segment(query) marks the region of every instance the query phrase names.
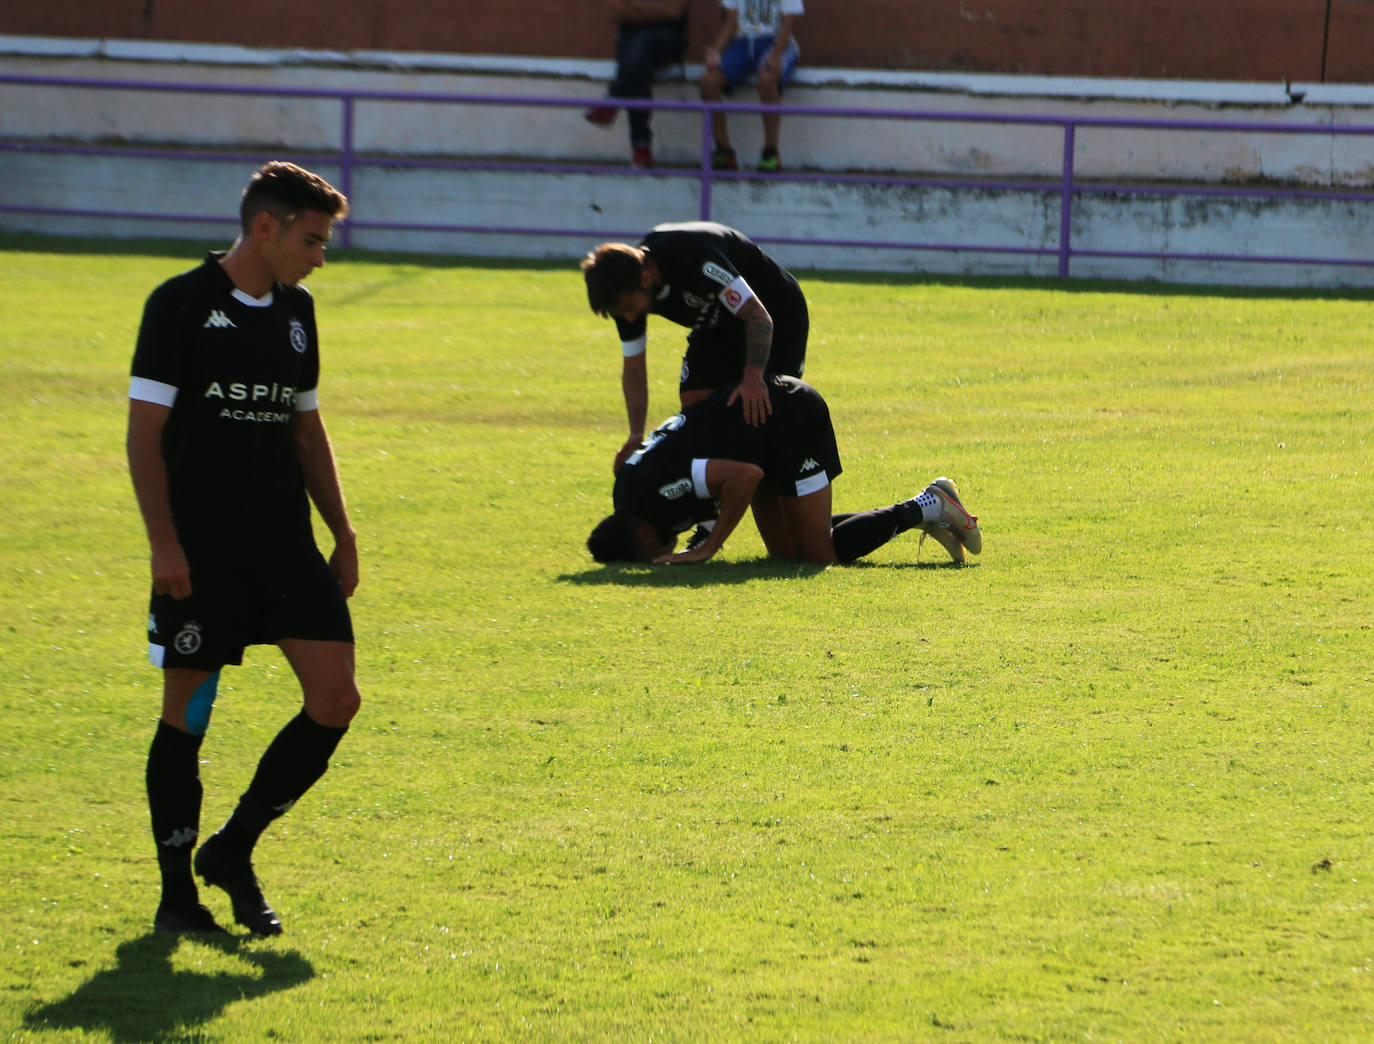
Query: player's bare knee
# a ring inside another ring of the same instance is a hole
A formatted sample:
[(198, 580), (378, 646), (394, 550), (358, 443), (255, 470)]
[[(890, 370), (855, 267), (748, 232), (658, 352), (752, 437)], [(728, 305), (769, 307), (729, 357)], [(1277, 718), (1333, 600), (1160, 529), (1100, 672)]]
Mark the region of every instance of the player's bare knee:
[(335, 728), (347, 727), (359, 711), (361, 703), (361, 695), (356, 686), (350, 683), (346, 685), (335, 686), (321, 691), (306, 694), (306, 712), (320, 724)]

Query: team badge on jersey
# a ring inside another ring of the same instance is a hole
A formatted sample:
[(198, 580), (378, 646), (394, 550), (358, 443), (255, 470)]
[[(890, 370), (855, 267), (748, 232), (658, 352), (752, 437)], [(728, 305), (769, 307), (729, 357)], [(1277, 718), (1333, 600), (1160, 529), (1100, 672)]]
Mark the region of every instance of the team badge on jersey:
[(201, 628), (196, 621), (187, 621), (174, 639), (174, 646), (178, 653), (185, 655), (192, 655), (200, 649), (202, 643)]
[(307, 348), (307, 336), (303, 326), (299, 320), (293, 318), (290, 323), (289, 336), (291, 345), (298, 354), (304, 354)]

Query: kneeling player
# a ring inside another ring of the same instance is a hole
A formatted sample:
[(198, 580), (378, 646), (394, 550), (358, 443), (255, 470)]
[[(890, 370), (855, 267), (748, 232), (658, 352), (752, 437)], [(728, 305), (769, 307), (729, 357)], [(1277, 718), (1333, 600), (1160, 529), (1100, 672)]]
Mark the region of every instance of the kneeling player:
[[(965, 551), (978, 555), (983, 540), (975, 518), (966, 511), (951, 480), (936, 479), (918, 496), (886, 507), (856, 514), (831, 515), (831, 483), (842, 471), (827, 404), (816, 390), (801, 380), (781, 376), (768, 379), (773, 418), (767, 426), (753, 427), (727, 405), (729, 391), (717, 392), (666, 421), (618, 471), (613, 492), (614, 511), (590, 535), (587, 547), (597, 561), (703, 562), (714, 556), (749, 509), (770, 556), (816, 563), (849, 562), (864, 556), (907, 530), (919, 528), (939, 541), (956, 563), (963, 563)], [(699, 522), (717, 519), (708, 539), (674, 554), (678, 535)]]

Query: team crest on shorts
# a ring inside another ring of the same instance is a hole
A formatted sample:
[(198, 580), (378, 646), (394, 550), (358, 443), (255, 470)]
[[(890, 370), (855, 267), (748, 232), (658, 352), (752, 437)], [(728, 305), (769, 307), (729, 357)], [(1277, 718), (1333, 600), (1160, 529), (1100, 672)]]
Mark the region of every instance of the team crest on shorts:
[(307, 337), (303, 326), (299, 320), (293, 318), (290, 323), (289, 334), (290, 343), (294, 349), (298, 354), (304, 354), (307, 347)]
[(201, 627), (196, 621), (188, 621), (183, 626), (181, 630), (176, 636), (173, 643), (177, 652), (183, 655), (193, 655), (201, 648), (202, 642)]

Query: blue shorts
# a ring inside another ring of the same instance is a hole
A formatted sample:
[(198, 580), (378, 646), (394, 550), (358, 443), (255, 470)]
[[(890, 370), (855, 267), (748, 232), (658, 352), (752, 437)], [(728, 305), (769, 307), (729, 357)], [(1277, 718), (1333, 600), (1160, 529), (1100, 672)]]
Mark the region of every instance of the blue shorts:
[(151, 598), (148, 633), (150, 659), (154, 666), (214, 671), (223, 666), (241, 664), (246, 645), (274, 644), (286, 638), (354, 642), (348, 602), (335, 576), (317, 550), (312, 555), (264, 568), (192, 570), (192, 594), (184, 600), (154, 593)]
[[(731, 89), (756, 75), (764, 60), (773, 48), (775, 37), (771, 35), (756, 36), (736, 36), (721, 54), (721, 71)], [(782, 57), (780, 83), (784, 85), (790, 81), (798, 65), (800, 53), (799, 45), (794, 37), (789, 43)]]

